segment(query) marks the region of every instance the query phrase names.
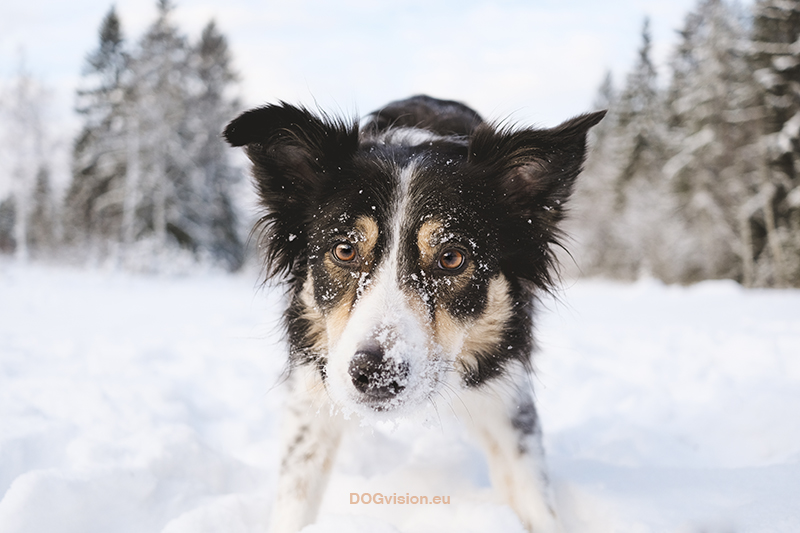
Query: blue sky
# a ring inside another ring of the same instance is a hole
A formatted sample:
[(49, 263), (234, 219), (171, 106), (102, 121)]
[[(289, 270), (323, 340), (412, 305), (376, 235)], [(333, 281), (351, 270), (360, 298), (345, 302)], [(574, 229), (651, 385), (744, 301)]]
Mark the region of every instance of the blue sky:
[[(361, 115), (388, 101), (421, 92), (464, 101), (489, 118), (511, 118), (529, 123), (552, 125), (591, 108), (596, 88), (609, 68), (619, 84), (634, 60), (644, 16), (651, 16), (656, 60), (663, 65), (686, 13), (694, 6), (695, 0), (526, 1), (369, 1), (365, 0), (269, 2), (249, 0), (177, 0), (175, 16), (181, 28), (195, 38), (208, 19), (214, 18), (229, 39), (242, 83), (243, 101), (252, 105), (283, 99)], [(93, 0), (28, 0), (24, 2), (4, 2), (0, 8), (0, 80), (6, 80), (17, 70), (22, 56), (28, 70), (51, 89), (55, 119), (70, 122), (74, 90), (85, 55), (96, 45), (97, 27), (112, 2)], [(119, 0), (115, 3), (128, 39), (136, 39), (155, 16), (155, 1)]]

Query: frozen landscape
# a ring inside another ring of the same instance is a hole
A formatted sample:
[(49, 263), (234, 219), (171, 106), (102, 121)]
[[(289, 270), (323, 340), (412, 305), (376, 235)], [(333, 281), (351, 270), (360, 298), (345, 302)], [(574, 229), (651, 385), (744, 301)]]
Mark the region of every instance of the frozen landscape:
[[(283, 303), (280, 289), (259, 289), (257, 272), (231, 276), (208, 271), (179, 276), (151, 276), (6, 263), (0, 263), (0, 525), (2, 533), (252, 533), (264, 531), (269, 518), (278, 447), (277, 431), (284, 393), (280, 383), (284, 352), (277, 320)], [(538, 322), (540, 346), (535, 382), (550, 475), (561, 516), (568, 532), (626, 532), (727, 533), (800, 531), (800, 290), (746, 290), (731, 282), (707, 282), (687, 288), (646, 281), (630, 285), (580, 280), (566, 285), (558, 302), (546, 301)], [(364, 428), (344, 441), (318, 522), (305, 533), (522, 532), (515, 515), (493, 496), (482, 457), (446, 418), (431, 427)], [(434, 506), (350, 504), (350, 492), (449, 496), (451, 504)]]

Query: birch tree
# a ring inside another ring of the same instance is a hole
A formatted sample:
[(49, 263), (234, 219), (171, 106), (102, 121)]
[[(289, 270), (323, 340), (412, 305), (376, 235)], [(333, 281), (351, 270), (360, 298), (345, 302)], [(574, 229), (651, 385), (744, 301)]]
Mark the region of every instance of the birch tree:
[(49, 167), (48, 156), (48, 142), (45, 118), (45, 111), (49, 98), (48, 91), (25, 68), (21, 60), (19, 71), (7, 89), (2, 99), (5, 105), (2, 109), (3, 140), (4, 155), (2, 173), (5, 181), (9, 182), (10, 197), (5, 200), (4, 217), (13, 219), (10, 223), (11, 237), (6, 239), (6, 247), (13, 248), (16, 259), (21, 262), (27, 261), (30, 255), (29, 242), (29, 234), (32, 198), (38, 174), (41, 170)]

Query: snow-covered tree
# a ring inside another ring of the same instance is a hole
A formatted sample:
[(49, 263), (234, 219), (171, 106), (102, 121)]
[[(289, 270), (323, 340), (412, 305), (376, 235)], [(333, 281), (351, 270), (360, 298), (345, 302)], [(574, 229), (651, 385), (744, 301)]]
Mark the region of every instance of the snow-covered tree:
[(239, 103), (229, 92), (236, 78), (232, 68), (227, 41), (212, 20), (204, 29), (201, 36), (192, 53), (192, 72), (198, 82), (196, 91), (192, 96), (190, 127), (192, 132), (191, 149), (196, 192), (187, 206), (192, 211), (188, 214), (198, 221), (199, 231), (196, 237), (197, 244), (213, 256), (223, 261), (232, 269), (238, 268), (243, 261), (244, 251), (239, 229), (239, 220), (233, 196), (236, 187), (241, 180), (241, 171), (231, 165), (229, 157), (230, 152), (219, 133), (237, 110)]
[(47, 90), (28, 73), (21, 62), (19, 71), (1, 98), (3, 104), (0, 122), (3, 128), (2, 148), (3, 152), (0, 181), (9, 182), (10, 197), (4, 201), (4, 217), (13, 216), (12, 231), (13, 235), (11, 239), (6, 238), (4, 247), (13, 246), (16, 258), (21, 261), (26, 261), (29, 256), (29, 229), (32, 197), (39, 171), (49, 166), (49, 142), (44, 115), (49, 98)]
[(152, 266), (162, 253), (181, 249), (195, 257), (209, 258), (233, 269), (240, 267), (244, 253), (232, 193), (241, 172), (230, 164), (219, 133), (238, 105), (230, 94), (234, 78), (226, 40), (214, 23), (209, 23), (197, 44), (192, 44), (173, 22), (173, 6), (169, 0), (159, 0), (157, 17), (135, 45), (125, 50), (119, 22), (113, 8), (102, 23), (98, 50), (89, 56), (87, 81), (90, 87), (78, 94), (84, 104), (85, 127), (76, 145), (74, 171), (69, 207), (75, 227), (87, 235), (112, 244), (100, 253), (121, 249), (121, 260), (141, 266)]
[(658, 184), (661, 179), (660, 169), (664, 154), (664, 117), (660, 91), (657, 82), (657, 73), (651, 57), (652, 40), (649, 27), (649, 19), (646, 19), (642, 31), (642, 45), (638, 52), (638, 61), (628, 76), (626, 84), (617, 102), (616, 115), (616, 124), (622, 145), (623, 155), (617, 181), (618, 202), (622, 205), (629, 203), (629, 190), (631, 182), (635, 180), (643, 180), (650, 184)]
[(745, 207), (743, 215), (748, 220), (745, 229), (749, 232), (753, 255), (754, 283), (759, 284), (800, 286), (800, 0), (758, 0), (755, 5), (750, 55), (755, 77), (763, 89), (763, 134), (761, 155), (763, 169), (758, 192)]
[(72, 242), (88, 241), (103, 250), (108, 243), (117, 241), (120, 233), (125, 195), (124, 180), (128, 163), (126, 150), (128, 122), (126, 112), (129, 55), (126, 50), (119, 19), (113, 6), (103, 20), (100, 28), (98, 48), (87, 56), (76, 108), (83, 121), (83, 127), (74, 145), (72, 179), (65, 202), (65, 237)]
[(179, 195), (188, 180), (187, 165), (191, 165), (190, 157), (185, 151), (188, 132), (185, 124), (186, 108), (189, 102), (188, 90), (190, 78), (188, 71), (190, 50), (187, 40), (172, 22), (173, 5), (167, 0), (160, 0), (158, 4), (158, 17), (142, 38), (132, 64), (132, 69), (135, 85), (131, 90), (128, 113), (136, 122), (133, 141), (138, 149), (134, 156), (140, 169), (137, 183), (131, 185), (130, 193), (136, 198), (135, 219), (132, 235), (136, 240), (146, 237), (153, 241), (157, 249), (162, 250), (174, 242), (191, 246), (191, 238), (182, 215)]
[(28, 218), (28, 246), (35, 254), (40, 255), (51, 253), (56, 245), (57, 210), (50, 179), (50, 172), (48, 168), (43, 166), (38, 170), (31, 197), (31, 206)]
[(0, 202), (0, 253), (10, 254), (14, 252), (16, 245), (14, 234), (14, 230), (16, 215), (16, 209), (13, 196), (8, 196)]
[(598, 105), (610, 105), (610, 111), (596, 135), (593, 150), (576, 196), (576, 212), (575, 233), (579, 242), (579, 258), (581, 270), (588, 275), (601, 274), (624, 279), (632, 279), (640, 275), (651, 275), (673, 282), (677, 276), (674, 266), (676, 250), (674, 222), (668, 215), (674, 208), (673, 200), (668, 193), (662, 170), (666, 154), (663, 98), (657, 83), (656, 69), (652, 61), (649, 21), (645, 20), (642, 32), (642, 42), (635, 65), (628, 75), (622, 91), (617, 96), (609, 78), (603, 83), (598, 98)]
[[(608, 111), (606, 117), (590, 131), (588, 157), (584, 172), (578, 181), (571, 205), (573, 216), (568, 219), (566, 228), (573, 241), (574, 255), (581, 275), (612, 275), (624, 277), (613, 265), (619, 260), (623, 260), (614, 224), (617, 217), (617, 206), (615, 200), (616, 181), (618, 176), (620, 154), (617, 141), (619, 137), (617, 106), (619, 96), (614, 84), (612, 73), (608, 72), (599, 89), (592, 109)], [(569, 267), (571, 261), (561, 261)]]
[(172, 5), (166, 0), (160, 0), (157, 19), (144, 36), (132, 66), (136, 83), (133, 99), (136, 111), (139, 176), (135, 193), (137, 226), (133, 233), (138, 238), (147, 234), (158, 249), (176, 245), (222, 262), (229, 268), (239, 268), (244, 257), (232, 192), (241, 172), (230, 165), (220, 132), (237, 105), (228, 92), (235, 78), (231, 68), (227, 42), (213, 22), (206, 26), (198, 43), (192, 46), (171, 22)]
[(598, 106), (610, 105), (610, 113), (593, 134), (593, 150), (576, 193), (574, 232), (580, 242), (576, 253), (584, 274), (631, 278), (645, 273), (670, 282), (690, 282), (711, 278), (731, 278), (752, 286), (800, 286), (800, 0), (757, 0), (752, 17), (727, 0), (700, 0), (687, 16), (670, 63), (671, 77), (665, 92), (659, 89), (650, 55), (649, 31), (645, 24), (639, 57), (619, 95), (608, 78), (599, 91)]
[(690, 233), (684, 237), (689, 249), (679, 280), (686, 282), (712, 278), (730, 278), (742, 281), (747, 277), (750, 250), (739, 219), (742, 207), (754, 193), (758, 166), (757, 94), (747, 59), (742, 51), (747, 36), (744, 17), (735, 7), (721, 0), (700, 0), (695, 10), (687, 15), (678, 45), (670, 63), (672, 78), (667, 97), (667, 114), (669, 159), (664, 166), (664, 173), (677, 200), (678, 212), (674, 215), (683, 219)]

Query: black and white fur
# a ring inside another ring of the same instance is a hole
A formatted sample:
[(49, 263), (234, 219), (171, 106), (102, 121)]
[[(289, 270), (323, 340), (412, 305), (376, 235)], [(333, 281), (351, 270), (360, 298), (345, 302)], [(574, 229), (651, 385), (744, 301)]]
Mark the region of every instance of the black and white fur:
[(273, 533), (295, 532), (314, 521), (345, 423), (352, 412), (362, 419), (401, 417), (448, 401), (485, 450), (493, 483), (530, 532), (558, 531), (558, 521), (547, 495), (538, 423), (528, 379), (531, 368), (533, 303), (537, 293), (553, 287), (554, 247), (559, 245), (559, 222), (585, 158), (587, 131), (602, 119), (604, 112), (582, 115), (551, 129), (498, 127), (487, 123), (474, 111), (459, 103), (418, 96), (388, 105), (358, 124), (283, 103), (253, 109), (236, 118), (223, 134), (232, 146), (245, 146), (265, 214), (260, 221), (268, 277), (285, 276), (291, 297), (285, 315), (290, 351), (290, 395), (280, 476), (272, 523)]

